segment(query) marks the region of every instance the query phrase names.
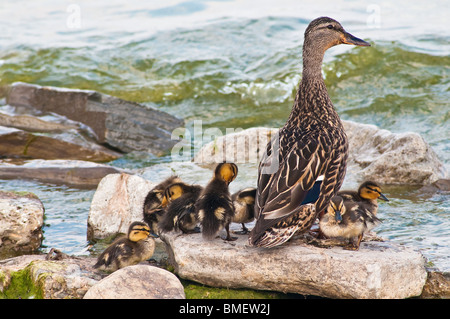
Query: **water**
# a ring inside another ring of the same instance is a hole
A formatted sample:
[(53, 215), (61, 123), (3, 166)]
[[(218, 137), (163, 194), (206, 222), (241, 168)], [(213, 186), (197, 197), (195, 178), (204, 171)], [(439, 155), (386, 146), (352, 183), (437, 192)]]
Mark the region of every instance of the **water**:
[[(201, 120), (204, 129), (216, 127), (225, 132), (225, 128), (246, 128), (256, 126), (280, 127), (286, 121), (301, 74), (301, 52), (304, 30), (311, 19), (327, 15), (339, 20), (349, 32), (372, 43), (371, 48), (358, 48), (343, 45), (332, 48), (325, 55), (323, 73), (332, 99), (342, 118), (376, 125), (394, 132), (414, 131), (422, 135), (450, 171), (449, 101), (450, 97), (450, 34), (447, 18), (450, 13), (450, 2), (431, 0), (423, 5), (402, 1), (391, 3), (376, 1), (296, 1), (292, 0), (268, 1), (170, 1), (68, 1), (44, 0), (39, 2), (3, 0), (0, 5), (0, 85), (21, 81), (46, 85), (95, 90), (155, 107), (184, 119), (188, 128), (192, 128), (194, 120)], [(380, 235), (398, 243), (417, 247), (438, 268), (450, 270), (450, 194), (423, 194), (416, 186), (385, 186), (385, 193), (392, 201), (380, 204), (379, 214), (384, 223), (376, 229)], [(30, 190), (40, 197), (46, 208), (44, 251), (54, 246), (70, 254), (89, 254), (86, 238), (86, 221), (93, 192), (34, 182), (16, 181), (0, 181), (1, 189)], [(149, 179), (162, 178), (174, 171), (192, 182), (206, 182), (210, 177), (210, 171), (175, 162), (168, 156), (157, 158), (143, 153), (132, 153), (112, 163), (117, 166), (132, 169)], [(249, 165), (240, 170), (239, 182), (232, 187), (254, 185), (257, 165)], [(355, 187), (358, 181), (346, 180), (344, 186)]]

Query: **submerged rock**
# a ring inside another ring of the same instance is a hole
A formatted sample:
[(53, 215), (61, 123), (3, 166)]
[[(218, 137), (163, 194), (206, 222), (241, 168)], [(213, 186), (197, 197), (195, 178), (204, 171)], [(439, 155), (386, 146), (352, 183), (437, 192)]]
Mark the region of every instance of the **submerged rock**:
[(0, 256), (10, 256), (20, 254), (33, 252), (40, 247), (43, 237), (42, 229), (44, 221), (44, 207), (41, 201), (34, 194), (25, 192), (21, 193), (4, 191), (0, 190)]
[(270, 249), (247, 247), (247, 236), (240, 236), (235, 242), (226, 242), (220, 239), (205, 242), (200, 234), (181, 235), (173, 233), (166, 233), (163, 238), (167, 245), (175, 271), (181, 277), (214, 287), (245, 288), (280, 291), (333, 298), (406, 298), (420, 295), (427, 277), (423, 255), (409, 248), (386, 242), (363, 242), (359, 251), (350, 251), (337, 247), (326, 249), (309, 245), (299, 240), (292, 241), (282, 246)]
[(163, 153), (170, 149), (177, 142), (171, 140), (171, 134), (174, 129), (183, 125), (183, 121), (164, 112), (145, 106), (93, 91), (51, 87), (44, 87), (20, 82), (12, 84), (6, 95), (6, 100), (9, 105), (16, 106), (25, 106), (32, 107), (45, 113), (52, 112), (62, 115), (74, 121), (80, 122), (90, 127), (95, 134), (98, 143), (105, 143), (124, 152), (129, 152), (135, 150), (147, 151), (156, 155)]
[(60, 185), (65, 185), (76, 188), (91, 189), (97, 187), (102, 178), (109, 174), (119, 174), (123, 171), (112, 166), (83, 161), (67, 160), (32, 160), (21, 163), (15, 162), (14, 164), (7, 162), (0, 163), (0, 179), (17, 179), (36, 180), (42, 182)]
[(107, 277), (101, 280), (91, 287), (84, 296), (84, 299), (185, 299), (184, 288), (178, 278), (170, 272), (163, 269), (148, 265), (138, 264), (140, 265), (129, 266), (118, 270)]
[(143, 221), (143, 206), (145, 198), (150, 190), (156, 185), (138, 176), (123, 173), (121, 174), (111, 174), (104, 177), (100, 182), (91, 202), (90, 211), (89, 210), (87, 236), (88, 240), (99, 239), (105, 238), (120, 233), (127, 233), (129, 225), (135, 221)]

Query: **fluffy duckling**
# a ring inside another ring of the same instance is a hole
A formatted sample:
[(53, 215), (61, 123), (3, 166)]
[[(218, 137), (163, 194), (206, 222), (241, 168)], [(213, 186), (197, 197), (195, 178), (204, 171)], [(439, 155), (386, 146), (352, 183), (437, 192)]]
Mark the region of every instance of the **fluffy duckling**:
[(157, 185), (151, 190), (150, 190), (145, 199), (143, 207), (143, 218), (145, 222), (149, 225), (152, 233), (157, 234), (159, 233), (158, 226), (157, 226), (166, 210), (162, 207), (162, 203), (164, 196), (165, 189), (172, 184), (181, 182), (181, 179), (177, 176), (171, 176), (166, 179)]
[(202, 226), (202, 235), (204, 239), (211, 240), (215, 238), (224, 227), (227, 233), (225, 240), (230, 241), (238, 239), (230, 236), (229, 227), (234, 215), (234, 209), (233, 204), (229, 190), (229, 184), (236, 178), (238, 170), (237, 166), (233, 163), (221, 163), (216, 166), (214, 173), (214, 176), (202, 192), (196, 204), (196, 210)]
[(377, 215), (378, 205), (377, 198), (385, 201), (389, 201), (387, 197), (381, 192), (381, 187), (378, 183), (371, 181), (367, 181), (362, 183), (357, 191), (346, 190), (337, 192), (337, 195), (342, 197), (346, 201), (350, 201), (363, 204), (369, 206), (372, 214)]
[(153, 255), (155, 247), (155, 242), (153, 238), (149, 237), (150, 229), (146, 223), (142, 222), (133, 222), (129, 227), (128, 234), (117, 239), (109, 246), (105, 250), (98, 258), (94, 268), (99, 268), (99, 269), (112, 272), (124, 267), (137, 264), (142, 261), (149, 259)]
[(234, 193), (231, 197), (235, 212), (233, 217), (232, 222), (237, 223), (242, 223), (242, 231), (235, 233), (243, 234), (247, 234), (249, 231), (245, 225), (245, 223), (248, 223), (254, 220), (254, 208), (256, 192), (256, 188), (246, 188)]
[(160, 231), (165, 232), (169, 232), (173, 230), (180, 230), (184, 233), (188, 233), (199, 232), (197, 225), (199, 221), (195, 209), (195, 204), (202, 190), (202, 187), (198, 185), (189, 185), (181, 182), (170, 185), (165, 191), (164, 197), (161, 205), (166, 208), (166, 213), (158, 224)]
[(345, 249), (352, 250), (358, 250), (362, 239), (365, 232), (369, 231), (375, 227), (381, 222), (375, 215), (369, 206), (359, 203), (343, 199), (341, 196), (333, 196), (324, 215), (319, 223), (320, 230), (326, 237), (341, 237), (350, 239), (349, 245), (345, 247)]

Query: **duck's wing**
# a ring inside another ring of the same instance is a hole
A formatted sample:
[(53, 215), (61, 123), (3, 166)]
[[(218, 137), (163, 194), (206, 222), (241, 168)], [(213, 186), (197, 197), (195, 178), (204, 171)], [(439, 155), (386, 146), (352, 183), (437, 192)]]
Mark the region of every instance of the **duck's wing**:
[[(308, 136), (303, 135), (290, 145), (282, 140), (285, 137), (280, 137), (280, 144), (281, 146), (277, 152), (276, 145), (272, 142), (271, 149), (268, 155), (263, 158), (260, 164), (259, 172), (257, 198), (258, 217), (262, 214), (265, 219), (274, 219), (284, 217), (289, 215), (297, 208), (298, 208), (306, 196), (307, 192), (312, 188), (316, 180), (322, 173), (324, 164), (327, 160), (326, 155), (326, 151), (321, 144), (317, 137), (312, 135)], [(279, 157), (277, 171), (265, 173), (263, 168), (269, 166), (275, 166), (275, 156)]]
[[(301, 206), (305, 206), (305, 214), (311, 212), (311, 208), (302, 204), (308, 192), (314, 185), (319, 176), (324, 175), (318, 199), (315, 203), (315, 213), (323, 211), (331, 198), (341, 186), (345, 175), (347, 155), (347, 146), (345, 134), (342, 138), (342, 142), (332, 143), (326, 135), (317, 134), (299, 138), (295, 142), (284, 157), (280, 156), (278, 170), (271, 174), (264, 174), (261, 170), (261, 164), (264, 168), (265, 163), (261, 162), (258, 181), (257, 202), (255, 206), (255, 214), (259, 215), (255, 228), (255, 233), (260, 233), (291, 215), (295, 213), (303, 214)], [(273, 149), (263, 160), (274, 161), (273, 157), (277, 152)], [(280, 148), (279, 154), (283, 154), (284, 150)]]

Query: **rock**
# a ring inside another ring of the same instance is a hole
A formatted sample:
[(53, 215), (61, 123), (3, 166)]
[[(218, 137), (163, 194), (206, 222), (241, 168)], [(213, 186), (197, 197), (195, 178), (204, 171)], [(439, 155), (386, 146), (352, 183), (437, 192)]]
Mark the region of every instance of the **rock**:
[(134, 221), (143, 221), (143, 206), (145, 198), (150, 190), (156, 185), (138, 176), (123, 173), (121, 174), (111, 174), (104, 177), (100, 182), (91, 202), (90, 211), (89, 210), (87, 236), (89, 240), (105, 238), (120, 233), (127, 233), (129, 225)]
[[(372, 179), (382, 184), (409, 184), (426, 185), (446, 176), (444, 165), (440, 162), (435, 153), (422, 137), (415, 133), (393, 133), (375, 126), (357, 123), (349, 121), (342, 121), (349, 139), (349, 151), (348, 176), (352, 173), (359, 180)], [(260, 157), (265, 150), (266, 141), (277, 132), (277, 129), (263, 128), (251, 128), (244, 131), (223, 136), (203, 146), (192, 160), (200, 165), (214, 163), (225, 160), (241, 163), (258, 162)]]
[(0, 113), (0, 126), (11, 127), (26, 131), (33, 132), (44, 132), (48, 133), (55, 132), (61, 132), (72, 129), (78, 129), (78, 127), (74, 125), (68, 125), (46, 121), (40, 119), (33, 116), (27, 115), (11, 115)]
[(92, 267), (95, 263), (95, 258), (77, 257), (70, 257), (55, 261), (46, 260), (45, 255), (26, 255), (0, 261), (0, 297), (2, 293), (9, 298), (32, 298), (55, 299), (81, 299), (89, 289), (91, 287), (106, 275), (94, 271)]
[(420, 193), (441, 193), (450, 192), (450, 179), (440, 179), (430, 184), (422, 187), (417, 191)]
[(247, 236), (240, 236), (235, 242), (226, 242), (222, 240), (204, 241), (201, 234), (180, 235), (172, 232), (164, 234), (163, 239), (166, 243), (175, 271), (180, 277), (216, 287), (239, 288), (248, 288), (260, 290), (271, 290), (334, 298), (407, 298), (420, 295), (427, 277), (423, 255), (409, 248), (386, 242), (363, 242), (359, 251), (350, 251), (337, 247), (326, 249), (307, 244), (299, 239), (291, 241), (285, 245), (271, 249), (247, 247)]
[(65, 116), (71, 120), (83, 123), (93, 130), (97, 138), (97, 142), (101, 144), (106, 143), (124, 152), (129, 152), (134, 150), (145, 151), (158, 155), (170, 149), (177, 142), (171, 140), (171, 134), (174, 129), (183, 125), (183, 121), (164, 112), (148, 107), (93, 91), (39, 86), (19, 82), (12, 84), (7, 93), (7, 104), (14, 106), (29, 106), (44, 112), (53, 112)]
[(372, 179), (384, 184), (407, 184), (426, 185), (446, 176), (444, 165), (439, 160), (436, 154), (430, 146), (419, 134), (411, 132), (401, 133), (393, 133), (387, 130), (381, 129), (373, 125), (362, 124), (349, 121), (344, 121), (344, 126), (349, 139), (349, 146), (350, 152), (349, 159), (352, 164), (358, 165), (361, 170), (361, 175), (363, 179)]
[(42, 229), (44, 221), (44, 207), (41, 201), (32, 193), (20, 193), (4, 191), (0, 190), (0, 256), (10, 256), (19, 254), (32, 252), (39, 248), (43, 238)]
[(89, 189), (96, 188), (102, 178), (109, 174), (120, 174), (122, 170), (111, 166), (84, 161), (66, 160), (33, 160), (18, 164), (13, 164), (6, 162), (0, 163), (0, 179), (17, 179), (36, 180), (42, 182), (60, 185), (65, 185), (76, 188)]
[(107, 162), (119, 158), (121, 154), (98, 145), (94, 147), (89, 147), (65, 141), (47, 136), (33, 134), (28, 132), (15, 130), (0, 134), (0, 153), (4, 157), (30, 159), (66, 159), (83, 160), (97, 162)]
[(203, 165), (213, 164), (226, 161), (238, 164), (245, 163), (258, 163), (262, 155), (266, 151), (266, 147), (272, 136), (278, 132), (278, 129), (261, 127), (256, 127), (218, 137), (216, 140), (204, 145), (194, 157), (193, 161), (198, 164)]
[(450, 272), (442, 272), (434, 270), (429, 270), (427, 280), (422, 293), (420, 297), (426, 299), (450, 299)]
[(138, 264), (139, 265), (130, 266), (120, 269), (100, 281), (91, 287), (84, 296), (84, 299), (185, 299), (184, 288), (178, 278), (168, 271), (153, 266)]

